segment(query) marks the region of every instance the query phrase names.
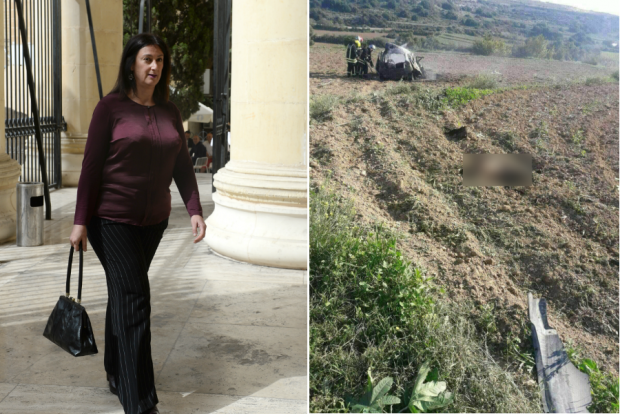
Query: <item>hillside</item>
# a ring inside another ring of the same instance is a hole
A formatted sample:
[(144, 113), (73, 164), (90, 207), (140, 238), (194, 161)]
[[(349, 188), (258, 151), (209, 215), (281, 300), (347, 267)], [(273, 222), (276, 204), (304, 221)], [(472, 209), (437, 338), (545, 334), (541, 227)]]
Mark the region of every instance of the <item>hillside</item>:
[(387, 41), (406, 43), (415, 49), (472, 51), (473, 43), (487, 35), (505, 42), (508, 49), (507, 53), (518, 54), (517, 48), (525, 43), (527, 39), (541, 35), (548, 44), (549, 57), (558, 60), (576, 60), (602, 64), (608, 61), (618, 61), (618, 56), (606, 56), (600, 52), (618, 52), (619, 36), (619, 17), (613, 15), (585, 11), (565, 6), (527, 0), (517, 1), (499, 0), (311, 0), (310, 5), (310, 24), (316, 31), (317, 41), (322, 42), (342, 43), (345, 33), (360, 35), (381, 47)]
[[(610, 78), (611, 70), (581, 64), (513, 59), (494, 75), (490, 68), (498, 59), (454, 54), (429, 55), (424, 62), (445, 62), (433, 69), (441, 75), (436, 82), (413, 83), (365, 81), (343, 77), (342, 48), (318, 44), (310, 49), (311, 92), (310, 159), (312, 186), (326, 185), (353, 203), (359, 222), (373, 225), (379, 223), (401, 235), (399, 246), (403, 254), (447, 291), (444, 300), (460, 303), (473, 301), (479, 311), (492, 309), (497, 330), (495, 338), (488, 338), (498, 355), (505, 355), (515, 336), (525, 351), (531, 340), (527, 326), (527, 291), (548, 299), (550, 323), (570, 349), (582, 349), (584, 357), (595, 359), (606, 372), (618, 374), (618, 225), (618, 160), (619, 106), (618, 83)], [(530, 187), (462, 187), (460, 174), (463, 153), (532, 153), (534, 184)], [(476, 81), (491, 85), (489, 95), (457, 102), (446, 101), (446, 90), (476, 90)], [(466, 125), (467, 138), (457, 141), (448, 137), (446, 131)], [(477, 73), (490, 74), (477, 80)]]

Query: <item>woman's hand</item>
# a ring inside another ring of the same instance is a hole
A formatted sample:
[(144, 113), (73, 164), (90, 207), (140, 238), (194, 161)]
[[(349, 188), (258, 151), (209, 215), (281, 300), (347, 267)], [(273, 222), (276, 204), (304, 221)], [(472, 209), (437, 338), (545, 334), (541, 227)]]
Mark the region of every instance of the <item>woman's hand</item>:
[[(206, 225), (204, 221), (202, 216), (198, 215), (195, 215), (191, 217), (191, 222), (194, 236), (198, 236), (194, 239), (194, 243), (196, 243), (200, 241), (204, 238), (206, 230)], [(197, 235), (197, 231), (198, 229), (199, 233)]]
[(82, 249), (85, 253), (87, 249), (87, 229), (85, 225), (74, 225), (70, 237), (70, 244), (74, 247), (75, 251), (79, 251), (80, 241), (82, 244)]

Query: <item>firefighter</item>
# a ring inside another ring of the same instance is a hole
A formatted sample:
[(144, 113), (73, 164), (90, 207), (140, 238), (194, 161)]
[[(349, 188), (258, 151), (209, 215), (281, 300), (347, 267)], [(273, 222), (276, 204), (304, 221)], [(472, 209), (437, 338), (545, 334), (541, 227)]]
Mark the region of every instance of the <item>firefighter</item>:
[(347, 46), (346, 56), (347, 68), (347, 77), (355, 76), (357, 73), (358, 51), (361, 47), (361, 37), (357, 36), (355, 40)]
[(359, 57), (357, 67), (357, 72), (360, 77), (367, 78), (368, 71), (368, 67), (373, 65), (372, 57), (372, 53), (375, 49), (375, 46), (371, 44), (363, 48)]

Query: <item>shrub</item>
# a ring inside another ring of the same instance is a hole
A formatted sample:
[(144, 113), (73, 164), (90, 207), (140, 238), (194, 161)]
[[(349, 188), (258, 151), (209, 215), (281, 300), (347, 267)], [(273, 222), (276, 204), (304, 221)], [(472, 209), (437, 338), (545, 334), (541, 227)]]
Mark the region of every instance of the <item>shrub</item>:
[(542, 34), (537, 36), (528, 38), (524, 44), (520, 46), (516, 46), (513, 50), (513, 56), (522, 58), (527, 57), (546, 58), (549, 56), (547, 47), (548, 43)]
[(455, 6), (451, 3), (447, 2), (443, 2), (441, 6), (444, 10), (446, 10), (450, 11), (455, 9)]
[(469, 88), (486, 90), (497, 89), (498, 85), (496, 78), (492, 76), (488, 75), (477, 75), (468, 85)]
[(458, 15), (456, 14), (452, 11), (447, 11), (443, 16), (443, 18), (450, 20), (458, 20)]
[(463, 25), (470, 27), (478, 27), (479, 25), (479, 23), (477, 21), (470, 17), (466, 17), (462, 22)]
[(599, 60), (597, 57), (593, 56), (587, 56), (582, 62), (590, 65), (597, 66), (599, 62)]
[(605, 79), (600, 77), (588, 77), (585, 81), (585, 83), (587, 86), (598, 85), (605, 83)]
[(338, 102), (338, 97), (331, 95), (322, 95), (311, 99), (310, 106), (310, 118), (318, 122), (320, 122), (331, 119), (332, 115), (332, 111)]
[(507, 50), (505, 43), (501, 39), (497, 39), (487, 35), (481, 40), (475, 41), (472, 47), (472, 53), (479, 55), (489, 56), (495, 54), (505, 54)]
[(611, 78), (617, 80), (615, 81), (619, 81), (619, 71), (617, 70), (611, 74)]

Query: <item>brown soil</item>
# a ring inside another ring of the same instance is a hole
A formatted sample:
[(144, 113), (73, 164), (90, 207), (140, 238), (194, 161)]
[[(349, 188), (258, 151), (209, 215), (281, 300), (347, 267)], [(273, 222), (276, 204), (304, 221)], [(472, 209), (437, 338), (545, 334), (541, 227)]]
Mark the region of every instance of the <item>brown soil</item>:
[[(448, 86), (467, 83), (458, 76), (491, 67), (473, 56), (439, 54), (426, 58), (440, 67), (449, 67), (457, 77), (437, 83), (419, 83), (417, 89), (408, 93), (395, 82), (378, 82), (344, 78), (340, 49), (322, 46), (311, 48), (310, 62), (312, 99), (324, 94), (342, 97), (332, 112), (331, 119), (321, 122), (310, 120), (311, 178), (313, 184), (322, 183), (329, 177), (330, 185), (353, 201), (360, 220), (370, 223), (381, 222), (404, 235), (400, 245), (408, 258), (445, 288), (448, 297), (455, 300), (471, 299), (480, 305), (494, 304), (502, 335), (509, 336), (527, 316), (527, 291), (548, 299), (551, 326), (557, 330), (565, 344), (570, 341), (607, 370), (618, 373), (618, 131), (619, 127), (618, 84), (558, 84), (506, 90), (472, 101), (460, 108), (432, 111), (423, 103)], [(461, 181), (462, 153), (528, 153), (533, 155), (534, 182), (531, 187), (463, 187)], [(547, 78), (564, 78), (573, 73), (568, 63), (511, 59), (511, 67), (503, 73), (505, 84), (515, 85), (523, 82), (524, 74), (536, 69)], [(444, 131), (460, 126), (467, 126), (467, 138), (459, 141), (448, 140)], [(588, 71), (603, 76), (607, 72), (590, 67)], [(468, 68), (460, 73), (453, 68)]]
[[(594, 66), (577, 62), (564, 62), (552, 60), (524, 59), (482, 56), (454, 53), (442, 53), (420, 52), (415, 55), (424, 58), (421, 63), (431, 79), (435, 79), (445, 82), (457, 80), (467, 76), (473, 76), (481, 74), (491, 75), (495, 77), (501, 86), (505, 86), (529, 84), (551, 84), (562, 83), (592, 77), (607, 77), (619, 67), (612, 68), (600, 66)], [(344, 61), (345, 47), (337, 45), (316, 43), (311, 49), (310, 70), (310, 95), (326, 93), (323, 85), (328, 78), (330, 82), (329, 93), (340, 95), (348, 93), (349, 80), (346, 76), (346, 65)], [(377, 88), (372, 82), (367, 82), (368, 89)], [(373, 56), (375, 60), (377, 53)]]

